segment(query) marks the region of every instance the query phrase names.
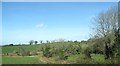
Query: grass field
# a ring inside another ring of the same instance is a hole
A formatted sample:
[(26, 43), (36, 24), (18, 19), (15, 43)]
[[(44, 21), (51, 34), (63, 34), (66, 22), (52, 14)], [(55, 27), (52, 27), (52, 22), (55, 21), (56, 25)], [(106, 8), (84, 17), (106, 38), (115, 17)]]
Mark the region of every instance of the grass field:
[[(20, 56), (3, 56), (2, 59), (2, 63), (5, 64), (33, 64), (48, 63), (63, 63), (63, 61), (59, 60), (56, 59), (59, 57), (55, 57), (47, 58), (42, 57), (42, 55), (38, 56), (32, 57), (27, 56), (29, 57), (25, 56), (24, 57)], [(34, 51), (41, 50), (41, 48), (45, 45), (43, 44), (40, 44), (36, 45), (28, 45), (14, 46), (4, 46), (2, 47), (2, 51), (3, 55), (5, 53), (14, 53), (14, 52), (19, 50), (20, 46), (21, 47), (26, 50), (29, 51)], [(71, 44), (74, 45), (76, 44), (71, 42), (67, 42), (59, 43), (61, 42), (57, 42), (53, 43), (49, 43), (49, 46), (58, 48), (63, 47), (65, 47)], [(84, 44), (81, 44), (82, 48), (84, 48), (88, 46)], [(77, 44), (79, 44), (78, 42)]]
[(59, 60), (58, 57), (52, 57), (50, 58), (42, 57), (42, 55), (36, 56), (30, 56), (32, 57), (27, 56), (21, 57), (23, 56), (4, 56), (2, 59), (2, 64), (47, 64), (45, 63), (51, 64), (49, 63), (56, 64), (60, 64), (58, 63), (63, 64), (65, 64), (63, 63), (68, 64), (75, 64), (73, 63), (77, 64), (75, 63), (80, 64), (84, 64), (88, 63), (88, 64), (92, 63), (93, 64), (100, 63), (104, 64), (105, 62), (104, 56), (99, 54), (95, 54), (97, 55), (93, 54), (92, 57), (92, 59), (87, 58), (82, 54), (77, 54), (79, 55), (74, 55), (70, 56), (67, 60)]
[(11, 57), (6, 56), (8, 57), (3, 56), (5, 57), (2, 57), (2, 64), (40, 64), (41, 63), (39, 59), (37, 58), (39, 57), (29, 57), (25, 56), (25, 57), (20, 56), (18, 57), (19, 56), (14, 57), (16, 56), (13, 57), (9, 56)]
[[(81, 54), (71, 55), (67, 58), (69, 59), (64, 60), (60, 60), (58, 56), (54, 56), (49, 58), (43, 56), (43, 54), (30, 56), (3, 56), (2, 59), (2, 64), (48, 64), (46, 63), (51, 64), (51, 63), (54, 64), (75, 64), (73, 63), (77, 64), (75, 63), (80, 64), (102, 64), (111, 63), (115, 61), (116, 64), (117, 62), (115, 60), (111, 61), (110, 59), (106, 60), (105, 61), (105, 56), (102, 54), (91, 54), (91, 58), (86, 57), (84, 54), (80, 53)], [(46, 44), (40, 44), (38, 45), (29, 45), (13, 46), (3, 46), (2, 49), (2, 53), (13, 53), (14, 51), (18, 51), (20, 47), (21, 47), (28, 51), (32, 51), (30, 52), (39, 50)], [(65, 42), (59, 43), (61, 42), (57, 42), (55, 43), (49, 43), (49, 46), (52, 47), (59, 48), (64, 47), (64, 48), (69, 45), (72, 44), (72, 45), (79, 44), (80, 44), (82, 52), (83, 51), (84, 51), (86, 47), (90, 46), (87, 44), (74, 43), (70, 42)]]
[(16, 51), (20, 50), (18, 49), (22, 47), (24, 49), (28, 51), (34, 51), (38, 49), (40, 47), (37, 45), (24, 45), (26, 46), (22, 45), (24, 46), (8, 46), (2, 47), (2, 53), (11, 53), (15, 51)]
[[(3, 46), (2, 49), (2, 53), (12, 53), (19, 50), (20, 47), (21, 49), (21, 47), (27, 51), (34, 51), (41, 50), (44, 45), (45, 44), (40, 44), (36, 45), (28, 45), (14, 46)], [(69, 45), (70, 44), (74, 45), (75, 43), (70, 42), (66, 42), (60, 43), (61, 42), (57, 42), (55, 43), (49, 43), (50, 46), (53, 47), (59, 48), (64, 46), (64, 47)], [(87, 46), (86, 44), (81, 44), (81, 48), (82, 46), (83, 48)]]

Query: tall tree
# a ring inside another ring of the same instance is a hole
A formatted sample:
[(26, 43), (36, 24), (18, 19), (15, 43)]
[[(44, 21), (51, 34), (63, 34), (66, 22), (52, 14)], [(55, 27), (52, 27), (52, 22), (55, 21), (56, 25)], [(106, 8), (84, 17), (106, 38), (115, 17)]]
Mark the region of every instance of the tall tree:
[(30, 40), (29, 43), (31, 46), (34, 42), (34, 40)]
[(108, 11), (103, 12), (99, 13), (99, 15), (94, 18), (94, 22), (95, 22), (94, 26), (93, 30), (94, 28), (95, 34), (94, 32), (95, 36), (94, 34), (95, 38), (94, 36), (95, 40), (97, 37), (97, 39), (101, 38), (105, 39), (101, 42), (104, 42), (105, 45), (103, 46), (108, 47), (104, 49), (108, 50), (106, 52), (107, 55), (108, 53), (107, 57), (109, 57), (109, 53), (108, 52), (111, 48), (109, 47), (112, 47), (116, 41), (115, 42), (116, 37), (115, 34), (115, 30), (119, 29), (118, 28), (118, 7), (110, 7), (112, 8), (108, 9)]
[(40, 43), (42, 44), (43, 42), (41, 39)]
[(107, 37), (107, 35), (113, 33), (116, 28), (118, 28), (117, 24), (118, 22), (118, 17), (117, 13), (118, 15), (118, 11), (117, 7), (113, 7), (108, 10), (109, 11), (99, 13), (99, 15), (94, 18), (95, 25), (94, 26), (96, 27), (94, 27), (96, 35), (99, 37)]
[(46, 43), (50, 43), (47, 39)]
[(38, 42), (38, 41), (34, 41), (36, 45)]

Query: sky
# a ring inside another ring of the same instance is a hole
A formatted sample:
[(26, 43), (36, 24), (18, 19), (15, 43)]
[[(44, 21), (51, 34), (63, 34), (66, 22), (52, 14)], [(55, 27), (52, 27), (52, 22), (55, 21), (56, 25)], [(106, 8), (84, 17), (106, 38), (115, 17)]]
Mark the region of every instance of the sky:
[(119, 2), (119, 0), (1, 0), (4, 2)]
[(8, 44), (12, 43), (16, 44), (23, 43), (27, 43), (31, 40), (38, 40), (36, 41), (44, 40), (42, 41), (51, 40), (56, 40), (62, 38), (62, 39), (71, 40), (76, 40), (80, 41), (83, 40), (87, 40), (91, 31), (90, 28), (92, 21), (92, 19), (102, 11), (106, 11), (109, 7), (117, 5), (117, 2), (3, 2), (2, 5), (2, 44)]

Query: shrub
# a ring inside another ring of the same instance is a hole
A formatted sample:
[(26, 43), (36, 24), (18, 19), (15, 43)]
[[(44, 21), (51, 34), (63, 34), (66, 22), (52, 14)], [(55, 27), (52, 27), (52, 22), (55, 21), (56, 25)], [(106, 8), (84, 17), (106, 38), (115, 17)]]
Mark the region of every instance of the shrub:
[(105, 51), (103, 44), (97, 43), (93, 45), (93, 53), (98, 54), (104, 54), (104, 49)]
[(81, 50), (81, 46), (79, 45), (70, 45), (72, 44), (68, 45), (65, 49), (65, 52), (70, 55), (79, 54), (80, 54)]
[(80, 45), (76, 45), (74, 46), (75, 50), (73, 50), (77, 53), (75, 54), (80, 54), (81, 52), (81, 46)]
[(59, 55), (58, 55), (60, 60), (64, 60), (68, 59), (68, 55), (64, 52), (66, 51), (62, 49), (59, 51)]
[(92, 49), (91, 47), (87, 47), (84, 51), (85, 56), (89, 57), (90, 58), (91, 58), (91, 54), (93, 50)]
[(50, 47), (50, 45), (49, 44), (45, 44), (43, 48), (42, 47), (43, 55), (43, 56), (48, 57), (59, 56), (59, 59), (63, 60), (67, 59), (70, 55), (80, 54), (81, 50), (81, 46), (76, 44), (73, 44), (75, 45), (70, 44), (66, 46), (62, 45), (64, 46), (58, 48), (54, 47)]
[(52, 52), (50, 51), (51, 49), (49, 45), (45, 45), (42, 50), (43, 52), (43, 56), (48, 57), (52, 57)]
[(28, 51), (21, 47), (19, 47), (18, 51), (16, 53), (17, 55), (22, 56), (31, 56), (32, 55), (30, 51)]

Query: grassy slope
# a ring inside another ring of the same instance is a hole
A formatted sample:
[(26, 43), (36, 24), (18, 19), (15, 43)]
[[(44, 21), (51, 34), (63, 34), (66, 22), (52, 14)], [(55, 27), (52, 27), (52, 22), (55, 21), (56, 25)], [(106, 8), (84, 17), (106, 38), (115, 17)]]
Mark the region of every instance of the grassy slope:
[(2, 47), (2, 53), (11, 53), (15, 51), (18, 51), (20, 47), (21, 49), (21, 47), (28, 51), (32, 51), (36, 50), (41, 46), (35, 45), (28, 45), (24, 46), (10, 46)]
[[(21, 46), (23, 45), (19, 46), (8, 46), (2, 47), (2, 53), (13, 53), (14, 51), (18, 51), (20, 47), (21, 48), (22, 47), (24, 49), (28, 51), (32, 51), (41, 50), (42, 46), (44, 46), (44, 44), (40, 44), (38, 45), (27, 45), (23, 46), (25, 45)], [(61, 42), (57, 42), (55, 43), (50, 43), (48, 44), (52, 47), (59, 48), (64, 46), (64, 47), (70, 44), (74, 45), (76, 43), (67, 42), (59, 43)], [(87, 45), (82, 45), (84, 47)]]

